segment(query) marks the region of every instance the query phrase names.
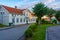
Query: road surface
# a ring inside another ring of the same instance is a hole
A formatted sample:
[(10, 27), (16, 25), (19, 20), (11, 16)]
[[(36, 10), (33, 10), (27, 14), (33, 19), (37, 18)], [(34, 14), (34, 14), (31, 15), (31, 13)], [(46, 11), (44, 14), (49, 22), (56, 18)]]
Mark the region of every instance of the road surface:
[(49, 27), (46, 31), (46, 40), (60, 40), (60, 26), (56, 26), (52, 27)]
[(0, 40), (19, 40), (17, 39), (21, 40), (19, 38), (24, 35), (24, 32), (28, 29), (29, 25), (20, 25), (22, 26), (17, 26), (13, 28), (2, 30), (0, 30)]

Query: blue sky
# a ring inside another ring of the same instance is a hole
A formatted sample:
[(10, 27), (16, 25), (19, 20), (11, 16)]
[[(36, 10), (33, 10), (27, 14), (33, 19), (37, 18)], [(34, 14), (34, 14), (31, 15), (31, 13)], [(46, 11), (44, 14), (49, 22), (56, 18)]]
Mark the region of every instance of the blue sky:
[(0, 4), (3, 5), (14, 7), (14, 6), (18, 6), (20, 8), (30, 8), (34, 7), (35, 4), (42, 2), (49, 7), (52, 8), (57, 9), (55, 8), (60, 8), (60, 0), (0, 0)]

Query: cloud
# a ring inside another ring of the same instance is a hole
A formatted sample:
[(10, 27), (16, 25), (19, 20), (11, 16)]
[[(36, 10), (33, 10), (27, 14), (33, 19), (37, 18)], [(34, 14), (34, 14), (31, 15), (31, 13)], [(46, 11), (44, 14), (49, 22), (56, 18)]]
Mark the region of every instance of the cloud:
[(47, 6), (54, 9), (56, 8), (60, 8), (60, 2), (56, 2), (56, 0), (42, 0), (44, 1), (40, 0), (24, 0), (20, 2), (19, 2), (16, 4), (14, 4), (20, 7), (18, 8), (32, 8), (36, 5), (35, 4), (42, 2)]
[(54, 9), (60, 8), (60, 2), (59, 2), (55, 0), (45, 0), (45, 5), (49, 7), (49, 8), (53, 8)]
[(55, 0), (45, 0), (45, 4), (49, 4), (50, 3), (55, 2)]
[[(35, 0), (31, 1), (27, 0), (23, 0), (23, 1), (17, 3), (16, 5), (19, 6), (19, 8), (24, 8), (22, 9), (27, 8), (33, 8), (35, 5), (36, 4), (41, 2), (41, 0)], [(60, 7), (59, 3), (60, 5), (60, 2), (56, 2), (56, 0), (44, 0), (46, 1), (43, 0), (43, 3), (46, 3), (44, 4), (50, 8), (54, 8), (52, 9), (59, 8)], [(17, 5), (17, 4), (18, 4), (19, 5)]]
[(47, 6), (54, 9), (60, 8), (60, 2), (56, 2), (52, 3), (49, 5)]
[(12, 0), (6, 0), (8, 1), (4, 0), (5, 1), (0, 0), (0, 4), (1, 4), (13, 7), (16, 6), (18, 6), (20, 8), (32, 8), (36, 5), (35, 4), (42, 2), (47, 6), (51, 8), (60, 8), (60, 2), (58, 2), (55, 0), (16, 0), (10, 1)]
[[(20, 7), (21, 8), (30, 8), (35, 7), (33, 6), (41, 1), (37, 0), (33, 1), (23, 0), (25, 1), (18, 2), (16, 5)], [(17, 5), (17, 4), (18, 4), (19, 5)]]

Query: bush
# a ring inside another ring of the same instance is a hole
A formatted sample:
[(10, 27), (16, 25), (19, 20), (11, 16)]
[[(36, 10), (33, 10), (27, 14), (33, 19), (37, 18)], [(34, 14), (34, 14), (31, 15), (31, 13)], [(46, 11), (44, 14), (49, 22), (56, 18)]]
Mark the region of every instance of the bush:
[(7, 25), (0, 24), (0, 27), (3, 27)]
[(41, 21), (42, 24), (50, 24), (50, 21), (45, 21), (43, 18)]
[(57, 24), (57, 20), (53, 20), (52, 22), (53, 24)]
[(58, 11), (57, 12), (55, 16), (59, 22), (60, 20), (60, 10)]
[(30, 27), (25, 33), (25, 36), (28, 37), (32, 37), (32, 31)]
[(28, 37), (32, 37), (33, 33), (35, 30), (37, 26), (38, 25), (35, 24), (31, 25), (25, 33), (25, 36)]
[(37, 25), (35, 24), (32, 25), (28, 28), (31, 28), (32, 31), (35, 31)]

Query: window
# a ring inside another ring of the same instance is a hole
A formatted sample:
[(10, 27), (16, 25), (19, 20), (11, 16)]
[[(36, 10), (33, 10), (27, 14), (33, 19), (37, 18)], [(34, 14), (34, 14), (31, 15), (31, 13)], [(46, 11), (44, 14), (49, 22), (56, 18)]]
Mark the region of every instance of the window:
[(12, 20), (13, 24), (15, 22), (15, 18), (13, 18)]
[(2, 11), (1, 14), (2, 16)]
[(2, 15), (6, 12), (0, 12), (1, 16)]
[(20, 16), (18, 14), (15, 16)]
[(28, 16), (28, 13), (25, 15)]
[(30, 19), (30, 23), (32, 20), (33, 19)]
[(24, 21), (25, 23), (25, 19), (24, 17)]
[(12, 15), (13, 17), (13, 14)]
[(1, 5), (0, 8), (1, 10)]
[(24, 15), (25, 17), (25, 12)]
[(1, 11), (0, 13), (1, 15)]
[(16, 16), (16, 15), (17, 14), (13, 15)]
[(12, 14), (12, 16), (16, 16), (16, 14)]
[(16, 20), (17, 24), (19, 22), (19, 18), (17, 18)]
[(4, 12), (3, 13), (4, 15)]
[(33, 21), (35, 21), (35, 18), (33, 18)]
[(0, 5), (0, 9), (1, 11), (1, 7)]
[(22, 18), (20, 18), (20, 22), (22, 22)]
[(30, 23), (30, 18), (29, 21)]

